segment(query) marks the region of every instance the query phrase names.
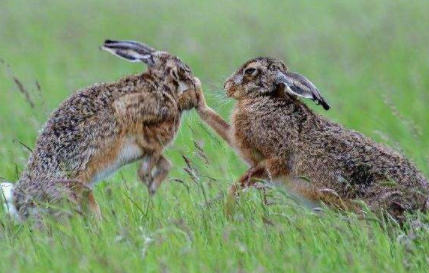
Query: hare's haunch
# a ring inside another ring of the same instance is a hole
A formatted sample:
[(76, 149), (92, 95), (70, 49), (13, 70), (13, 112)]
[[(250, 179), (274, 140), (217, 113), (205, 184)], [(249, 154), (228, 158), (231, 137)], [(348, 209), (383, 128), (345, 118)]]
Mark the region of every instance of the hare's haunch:
[(193, 77), (191, 69), (178, 58), (166, 52), (158, 51), (138, 42), (130, 41), (117, 41), (107, 40), (101, 49), (105, 50), (132, 62), (142, 62), (148, 64), (148, 71), (142, 74), (126, 77), (114, 83), (97, 84), (77, 92), (64, 102), (60, 106), (50, 117), (41, 133), (25, 170), (15, 187), (11, 188), (9, 184), (1, 185), (7, 195), (9, 211), (22, 221), (34, 213), (36, 217), (45, 205), (65, 198), (83, 208), (88, 208), (100, 216), (99, 208), (91, 192), (92, 185), (109, 175), (124, 165), (139, 160), (143, 160), (137, 176), (148, 185), (150, 193), (154, 193), (170, 170), (171, 164), (162, 154), (165, 147), (172, 142), (179, 128), (182, 112), (192, 108), (197, 104), (196, 91), (200, 84), (199, 80)]
[(290, 184), (291, 189), (312, 200), (320, 200), (326, 203), (343, 208), (359, 211), (356, 200), (363, 200), (373, 211), (386, 211), (401, 221), (406, 211), (426, 210), (428, 198), (428, 182), (409, 160), (395, 151), (377, 143), (355, 131), (349, 130), (317, 114), (300, 101), (299, 97), (308, 98), (323, 106), (327, 111), (330, 107), (314, 85), (304, 77), (288, 70), (281, 61), (270, 58), (257, 58), (247, 62), (225, 82), (225, 89), (229, 97), (236, 99), (237, 103), (233, 112), (231, 126), (212, 110), (206, 106), (202, 93), (198, 93), (200, 103), (197, 107), (200, 117), (204, 120), (233, 147), (237, 150), (241, 156), (251, 167), (239, 180), (243, 186), (251, 185), (257, 179), (271, 179), (284, 178)]

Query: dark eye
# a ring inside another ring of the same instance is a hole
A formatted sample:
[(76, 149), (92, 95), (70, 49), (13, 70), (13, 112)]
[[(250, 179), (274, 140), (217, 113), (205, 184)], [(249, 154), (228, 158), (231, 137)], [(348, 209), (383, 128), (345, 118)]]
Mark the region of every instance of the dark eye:
[(247, 75), (251, 75), (257, 70), (254, 68), (249, 68), (247, 69), (243, 72)]

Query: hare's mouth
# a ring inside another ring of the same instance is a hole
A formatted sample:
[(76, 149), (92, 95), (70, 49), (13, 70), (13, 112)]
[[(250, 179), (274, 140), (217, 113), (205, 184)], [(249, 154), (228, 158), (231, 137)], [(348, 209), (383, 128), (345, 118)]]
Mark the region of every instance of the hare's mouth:
[(231, 98), (238, 99), (241, 97), (240, 94), (239, 90), (235, 87), (233, 86), (229, 86), (227, 87), (226, 85), (225, 89), (227, 96), (227, 97)]

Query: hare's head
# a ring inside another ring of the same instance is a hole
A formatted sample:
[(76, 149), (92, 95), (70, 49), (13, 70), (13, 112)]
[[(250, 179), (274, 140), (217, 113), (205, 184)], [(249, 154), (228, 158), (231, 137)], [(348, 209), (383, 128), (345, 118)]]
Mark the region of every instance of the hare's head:
[(167, 86), (173, 92), (179, 96), (188, 91), (192, 91), (195, 92), (196, 84), (197, 79), (193, 77), (190, 67), (188, 66), (177, 57), (167, 52), (162, 51), (158, 51), (142, 43), (134, 41), (120, 41), (106, 40), (101, 49), (109, 52), (119, 57), (132, 62), (144, 62), (148, 67), (148, 73), (163, 81), (163, 84)]
[(280, 86), (284, 87), (284, 90), (289, 94), (310, 99), (323, 106), (324, 110), (329, 110), (330, 107), (321, 95), (318, 90), (310, 81), (300, 74), (290, 71), (282, 61), (276, 59), (263, 57), (258, 57), (247, 62), (238, 70), (226, 80), (224, 87), (228, 95), (229, 96), (236, 99), (253, 98), (260, 96), (267, 96), (274, 95)]

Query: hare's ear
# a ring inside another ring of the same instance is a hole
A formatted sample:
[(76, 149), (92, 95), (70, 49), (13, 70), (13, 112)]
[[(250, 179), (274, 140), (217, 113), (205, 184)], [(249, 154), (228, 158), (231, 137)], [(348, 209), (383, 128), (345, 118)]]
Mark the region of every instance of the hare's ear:
[(152, 48), (139, 42), (133, 41), (120, 41), (106, 40), (103, 46), (99, 48), (113, 54), (119, 57), (127, 60), (131, 62), (143, 62), (150, 66), (155, 64), (153, 55), (156, 51)]
[(308, 79), (301, 75), (294, 72), (289, 71), (285, 72), (278, 72), (276, 76), (276, 83), (285, 85), (285, 89), (288, 93), (302, 97), (310, 99), (314, 101), (319, 105), (320, 103), (325, 110), (329, 110), (330, 108), (329, 104), (325, 100), (321, 95), (318, 90)]

